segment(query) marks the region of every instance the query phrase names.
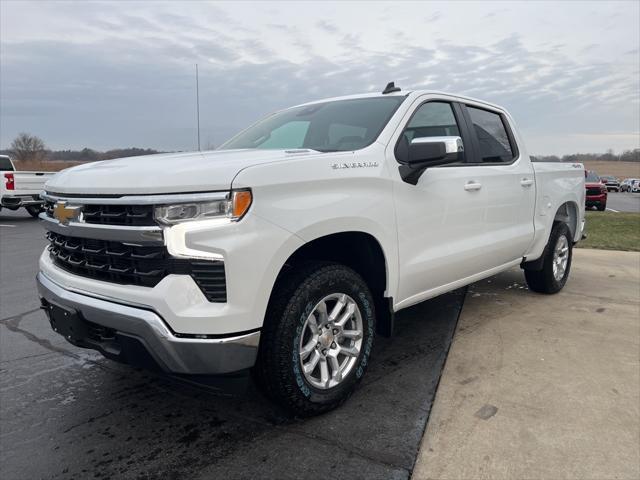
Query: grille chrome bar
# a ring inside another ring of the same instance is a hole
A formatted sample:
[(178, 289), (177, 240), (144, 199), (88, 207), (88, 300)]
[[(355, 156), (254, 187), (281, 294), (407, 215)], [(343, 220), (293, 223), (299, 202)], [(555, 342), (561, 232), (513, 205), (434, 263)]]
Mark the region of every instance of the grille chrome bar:
[(66, 201), (72, 204), (79, 204), (86, 205), (90, 204), (105, 205), (157, 205), (206, 201), (222, 200), (228, 198), (230, 192), (226, 191), (190, 193), (187, 194), (177, 193), (141, 195), (128, 195), (116, 197), (77, 197), (72, 195), (58, 194), (51, 192), (45, 192), (40, 195), (43, 200), (47, 200), (52, 202), (61, 201)]
[(111, 225), (74, 222), (64, 225), (57, 220), (48, 216), (44, 211), (39, 217), (45, 229), (53, 232), (72, 237), (76, 237), (119, 242), (137, 245), (164, 245), (164, 239), (161, 227), (131, 227), (119, 225)]

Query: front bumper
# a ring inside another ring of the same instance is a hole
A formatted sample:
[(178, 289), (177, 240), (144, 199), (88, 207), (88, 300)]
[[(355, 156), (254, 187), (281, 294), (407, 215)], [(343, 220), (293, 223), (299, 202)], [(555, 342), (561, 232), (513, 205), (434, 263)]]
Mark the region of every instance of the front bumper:
[(62, 287), (41, 272), (37, 276), (38, 289), (45, 310), (50, 312), (52, 306), (77, 314), (79, 321), (105, 328), (115, 333), (102, 342), (94, 336), (90, 338), (79, 337), (73, 338), (73, 343), (82, 347), (95, 349), (110, 357), (130, 363), (136, 363), (134, 358), (139, 357), (138, 346), (146, 353), (161, 370), (172, 373), (185, 374), (225, 374), (247, 369), (253, 366), (256, 360), (260, 336), (259, 331), (230, 336), (210, 335), (183, 335), (172, 332), (160, 316), (151, 310), (125, 305), (107, 300), (70, 291)]

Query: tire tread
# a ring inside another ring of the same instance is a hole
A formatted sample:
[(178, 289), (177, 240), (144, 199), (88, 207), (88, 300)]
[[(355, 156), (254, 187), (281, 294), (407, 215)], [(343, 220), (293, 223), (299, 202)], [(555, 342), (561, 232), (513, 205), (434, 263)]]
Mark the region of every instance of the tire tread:
[[(335, 408), (345, 402), (352, 392), (356, 382), (333, 400), (320, 403), (311, 402), (302, 395), (298, 387), (291, 382), (287, 375), (290, 364), (290, 357), (283, 353), (289, 351), (286, 343), (291, 340), (284, 330), (291, 327), (291, 320), (300, 316), (299, 306), (303, 304), (309, 291), (321, 284), (341, 279), (360, 284), (358, 288), (368, 289), (366, 283), (355, 271), (343, 265), (327, 262), (308, 262), (297, 267), (277, 281), (266, 314), (257, 362), (254, 370), (257, 384), (269, 398), (296, 414), (303, 417), (317, 415)], [(371, 298), (371, 309), (375, 307)]]

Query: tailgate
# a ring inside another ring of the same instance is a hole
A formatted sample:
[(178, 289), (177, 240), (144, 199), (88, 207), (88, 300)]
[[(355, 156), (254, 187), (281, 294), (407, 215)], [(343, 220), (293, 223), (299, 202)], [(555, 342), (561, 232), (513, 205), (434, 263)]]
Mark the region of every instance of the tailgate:
[(44, 189), (44, 183), (56, 172), (14, 172), (14, 177), (15, 189), (13, 194), (18, 195), (33, 195), (41, 193)]

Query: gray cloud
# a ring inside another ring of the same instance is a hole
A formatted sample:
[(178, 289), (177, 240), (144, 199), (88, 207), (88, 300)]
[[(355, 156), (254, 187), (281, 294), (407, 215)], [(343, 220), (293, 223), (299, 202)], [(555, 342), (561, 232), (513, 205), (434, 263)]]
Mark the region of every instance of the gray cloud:
[[(405, 30), (390, 34), (386, 44), (375, 43), (365, 28), (349, 28), (325, 18), (313, 21), (310, 27), (276, 20), (278, 7), (258, 31), (252, 29), (216, 6), (190, 14), (171, 11), (122, 12), (99, 3), (78, 29), (78, 38), (15, 39), (2, 34), (0, 145), (6, 146), (18, 131), (38, 133), (53, 148), (147, 146), (170, 150), (195, 147), (195, 94), (194, 63), (199, 63), (203, 143), (218, 144), (252, 121), (273, 110), (317, 98), (381, 89), (391, 79), (404, 88), (424, 88), (462, 93), (502, 104), (510, 109), (529, 138), (531, 150), (541, 153), (563, 153), (535, 139), (553, 137), (569, 150), (582, 150), (580, 141), (567, 139), (584, 134), (622, 133), (632, 136), (640, 130), (637, 109), (640, 102), (637, 67), (637, 43), (629, 42), (621, 52), (636, 53), (635, 76), (629, 77), (629, 69), (621, 70), (618, 59), (605, 57), (586, 60), (567, 53), (566, 39), (533, 45), (522, 34), (505, 29), (489, 42), (474, 42), (455, 35), (419, 42)], [(430, 21), (446, 22), (448, 17), (437, 10), (428, 17)], [(326, 42), (334, 42), (335, 54), (322, 53)]]
[(439, 11), (437, 11), (427, 17), (426, 19), (427, 23), (434, 22), (441, 18), (443, 14)]
[(338, 32), (338, 30), (336, 26), (325, 20), (320, 20), (316, 22), (316, 26), (327, 33), (334, 34)]

